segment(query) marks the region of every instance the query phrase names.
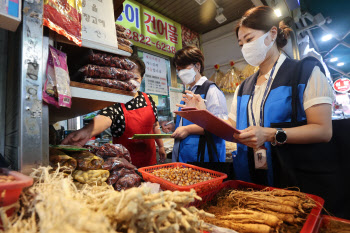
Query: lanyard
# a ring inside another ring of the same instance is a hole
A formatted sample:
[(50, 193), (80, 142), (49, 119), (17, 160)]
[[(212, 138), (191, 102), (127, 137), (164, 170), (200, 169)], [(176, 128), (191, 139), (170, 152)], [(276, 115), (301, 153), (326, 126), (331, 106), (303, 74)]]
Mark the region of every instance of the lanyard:
[[(276, 67), (277, 61), (276, 61), (271, 71), (266, 88), (264, 92), (264, 94), (261, 102), (260, 111), (260, 126), (263, 126), (263, 110), (264, 104), (266, 100), (268, 92), (270, 88), (272, 81), (272, 77)], [(250, 108), (251, 106), (251, 112), (253, 124), (255, 126), (257, 125), (255, 119), (253, 109), (253, 101), (255, 93), (255, 87), (254, 90), (251, 96), (251, 103)]]

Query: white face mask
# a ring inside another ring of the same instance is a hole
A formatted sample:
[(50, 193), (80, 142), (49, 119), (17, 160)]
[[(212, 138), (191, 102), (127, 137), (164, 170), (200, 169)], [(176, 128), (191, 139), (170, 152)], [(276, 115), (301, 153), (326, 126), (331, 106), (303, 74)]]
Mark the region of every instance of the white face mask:
[(137, 87), (133, 90), (133, 93), (135, 93), (139, 91), (141, 83), (133, 79), (130, 79), (130, 82), (134, 85)]
[(181, 80), (183, 83), (183, 84), (187, 85), (193, 83), (195, 80), (196, 73), (194, 69), (195, 68), (190, 68), (192, 69), (183, 69), (179, 71), (178, 70), (178, 75)]
[(248, 63), (253, 66), (258, 66), (265, 60), (267, 52), (270, 50), (274, 43), (274, 39), (270, 44), (271, 45), (266, 46), (264, 42), (266, 37), (268, 36), (269, 32), (268, 32), (263, 35), (257, 39), (251, 42), (247, 43), (243, 45), (242, 52), (244, 57), (247, 62)]

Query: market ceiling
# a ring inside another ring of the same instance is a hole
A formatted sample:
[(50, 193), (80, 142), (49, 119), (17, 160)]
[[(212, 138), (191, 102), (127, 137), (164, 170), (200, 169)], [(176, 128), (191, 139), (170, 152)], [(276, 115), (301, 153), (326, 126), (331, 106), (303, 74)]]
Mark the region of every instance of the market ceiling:
[(245, 11), (254, 6), (251, 0), (215, 0), (215, 1), (219, 7), (223, 8), (223, 14), (227, 19), (224, 23), (220, 24), (215, 20), (216, 12), (216, 8), (215, 3), (211, 0), (207, 0), (201, 6), (194, 0), (136, 0), (136, 1), (169, 18), (191, 29), (196, 32), (201, 33), (205, 33), (224, 25), (234, 21), (238, 19), (243, 15)]
[[(322, 37), (330, 33), (325, 32), (324, 30), (318, 27), (311, 30), (312, 34), (315, 39), (319, 52), (325, 59), (328, 67), (333, 67), (336, 69), (341, 71), (350, 77), (350, 48), (349, 48), (343, 44), (340, 44), (334, 49), (330, 52), (329, 51), (337, 45), (339, 41), (336, 38), (337, 36), (341, 38), (345, 37), (343, 41), (350, 46), (350, 34), (345, 35), (350, 32), (350, 0), (337, 0), (333, 1), (319, 0), (301, 0), (301, 7), (302, 11), (306, 11), (314, 15), (321, 13), (325, 18), (329, 17), (332, 21), (331, 23), (326, 25), (334, 32), (333, 38), (327, 41), (322, 41)], [(330, 69), (333, 79), (337, 79), (344, 75), (331, 68)], [(330, 62), (330, 58), (337, 58), (337, 61)]]

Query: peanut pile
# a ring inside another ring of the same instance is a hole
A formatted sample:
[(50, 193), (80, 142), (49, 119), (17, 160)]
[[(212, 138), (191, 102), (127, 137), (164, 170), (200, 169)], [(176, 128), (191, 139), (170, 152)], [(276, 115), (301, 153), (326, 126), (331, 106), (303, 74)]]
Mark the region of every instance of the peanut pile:
[(0, 178), (0, 183), (6, 183), (11, 182), (16, 180), (16, 178), (10, 175), (2, 175), (1, 173)]
[(153, 171), (153, 175), (159, 177), (177, 185), (182, 186), (194, 185), (194, 184), (202, 182), (213, 179), (209, 173), (204, 172), (200, 171), (190, 168), (185, 168), (177, 167), (175, 168), (164, 168), (157, 170)]

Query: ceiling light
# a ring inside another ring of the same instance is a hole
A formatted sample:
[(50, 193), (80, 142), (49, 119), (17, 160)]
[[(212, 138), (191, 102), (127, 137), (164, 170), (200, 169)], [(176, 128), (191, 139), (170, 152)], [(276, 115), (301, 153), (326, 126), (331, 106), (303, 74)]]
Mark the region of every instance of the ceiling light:
[(330, 34), (326, 34), (328, 35), (324, 35), (321, 40), (323, 41), (327, 41), (332, 39), (334, 37)]
[(207, 1), (208, 0), (194, 0), (200, 5), (201, 5)]
[(334, 57), (330, 59), (330, 62), (334, 62), (338, 61), (338, 58), (336, 57)]
[(221, 24), (227, 20), (227, 18), (223, 15), (222, 11), (223, 13), (223, 8), (219, 7), (221, 8), (217, 8), (217, 14), (215, 18), (216, 21), (220, 24)]
[(342, 66), (346, 63), (343, 62), (340, 62), (336, 65), (338, 66)]
[(275, 9), (274, 11), (277, 17), (281, 17), (282, 15), (281, 10), (279, 9)]

